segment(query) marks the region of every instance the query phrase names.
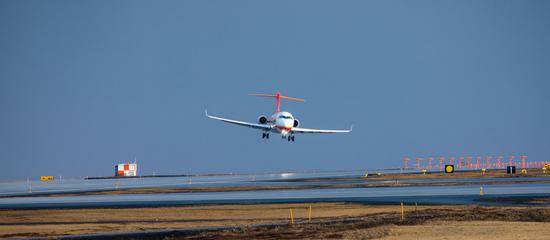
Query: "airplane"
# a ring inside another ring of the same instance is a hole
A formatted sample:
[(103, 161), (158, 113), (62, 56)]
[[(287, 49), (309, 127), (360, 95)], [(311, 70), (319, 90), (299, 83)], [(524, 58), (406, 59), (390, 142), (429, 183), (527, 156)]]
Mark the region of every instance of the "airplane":
[(269, 139), (270, 133), (274, 133), (281, 134), (283, 139), (294, 142), (295, 138), (294, 134), (321, 133), (348, 133), (352, 131), (352, 125), (349, 130), (328, 130), (316, 129), (300, 128), (300, 121), (294, 117), (291, 113), (284, 111), (280, 111), (280, 103), (281, 99), (298, 102), (304, 102), (304, 99), (284, 96), (278, 92), (275, 94), (248, 94), (251, 96), (255, 96), (271, 98), (276, 98), (276, 112), (269, 118), (264, 115), (258, 116), (258, 123), (252, 123), (240, 121), (209, 115), (207, 109), (205, 112), (206, 117), (232, 124), (258, 129), (263, 131), (262, 136), (263, 139)]

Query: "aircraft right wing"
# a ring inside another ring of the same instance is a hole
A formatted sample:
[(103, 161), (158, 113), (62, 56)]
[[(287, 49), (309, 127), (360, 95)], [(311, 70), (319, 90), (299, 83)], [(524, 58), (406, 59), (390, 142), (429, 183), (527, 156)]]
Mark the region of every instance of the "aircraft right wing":
[(268, 131), (272, 129), (273, 128), (269, 125), (263, 124), (259, 124), (251, 123), (240, 121), (223, 118), (209, 115), (208, 114), (207, 110), (205, 110), (205, 113), (206, 117), (213, 119), (218, 120), (232, 124), (243, 126), (251, 128), (262, 129), (260, 130)]
[(297, 128), (292, 128), (291, 132), (292, 131), (294, 133), (348, 133), (352, 131), (352, 127), (351, 126), (349, 130), (327, 130), (315, 129)]

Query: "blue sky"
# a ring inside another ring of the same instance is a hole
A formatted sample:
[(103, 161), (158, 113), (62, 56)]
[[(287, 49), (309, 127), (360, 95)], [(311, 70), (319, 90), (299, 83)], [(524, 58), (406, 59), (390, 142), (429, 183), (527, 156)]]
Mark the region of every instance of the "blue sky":
[[(549, 160), (550, 84), (550, 4), (546, 1), (379, 1), (0, 1), (0, 179), (20, 179), (42, 175), (61, 175), (69, 177), (113, 175), (115, 163), (137, 157), (141, 173), (238, 172), (292, 170), (325, 170), (394, 167), (401, 166), (403, 157), (528, 154), (530, 160)], [(249, 92), (270, 93), (278, 90), (286, 95), (306, 98), (306, 103), (283, 102), (282, 108), (293, 113), (304, 127), (338, 129), (354, 124), (354, 133), (347, 135), (299, 135), (293, 144), (273, 137), (268, 141), (262, 140), (260, 132), (205, 119), (204, 112), (254, 122), (260, 114), (272, 114), (274, 101), (246, 96)]]

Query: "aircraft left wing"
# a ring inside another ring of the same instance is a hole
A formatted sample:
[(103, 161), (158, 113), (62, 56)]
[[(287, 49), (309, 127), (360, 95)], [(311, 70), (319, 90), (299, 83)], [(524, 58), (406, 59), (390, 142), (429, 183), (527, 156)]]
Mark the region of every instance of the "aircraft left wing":
[(269, 125), (263, 124), (259, 124), (251, 123), (240, 121), (223, 118), (209, 115), (208, 114), (207, 110), (205, 110), (205, 115), (209, 118), (213, 119), (218, 120), (232, 124), (248, 127), (253, 128), (264, 130), (264, 131), (268, 131), (272, 129), (273, 128)]
[(351, 126), (349, 130), (327, 130), (315, 129), (297, 128), (292, 128), (292, 133), (348, 133), (352, 131), (352, 127)]

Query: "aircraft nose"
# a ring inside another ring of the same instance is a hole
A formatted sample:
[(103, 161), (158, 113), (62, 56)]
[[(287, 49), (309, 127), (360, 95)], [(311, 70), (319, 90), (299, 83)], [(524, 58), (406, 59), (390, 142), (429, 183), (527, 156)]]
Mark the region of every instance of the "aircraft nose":
[(293, 126), (293, 121), (285, 121), (284, 125), (285, 123), (285, 127), (289, 127), (288, 128)]

